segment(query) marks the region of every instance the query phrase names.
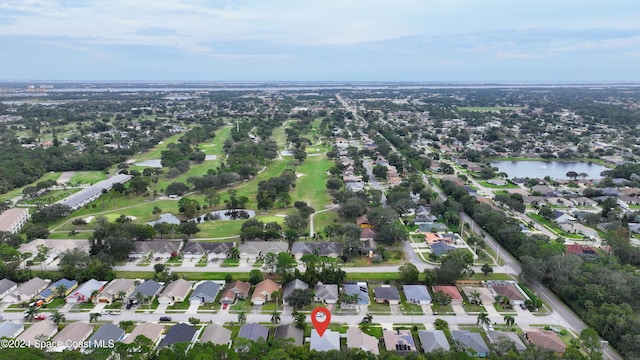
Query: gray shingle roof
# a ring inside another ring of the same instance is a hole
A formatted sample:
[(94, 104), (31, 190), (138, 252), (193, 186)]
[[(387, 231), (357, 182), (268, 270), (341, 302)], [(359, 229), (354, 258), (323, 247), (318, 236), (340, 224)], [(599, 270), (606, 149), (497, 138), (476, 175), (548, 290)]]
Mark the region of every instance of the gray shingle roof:
[(419, 330), (418, 335), (423, 348), (425, 352), (430, 352), (434, 351), (439, 350), (449, 351), (450, 346), (444, 333), (442, 330)]
[(208, 303), (214, 302), (217, 295), (220, 290), (220, 285), (214, 282), (210, 281), (205, 281), (196, 286), (189, 299), (199, 299), (201, 302)]
[(238, 338), (244, 338), (250, 340), (256, 341), (261, 338), (265, 341), (268, 337), (268, 332), (269, 332), (268, 328), (256, 323), (250, 323), (252, 324), (247, 324), (243, 326), (240, 330), (238, 334)]
[(199, 340), (202, 343), (211, 342), (218, 345), (224, 345), (228, 344), (231, 338), (232, 331), (216, 324), (211, 324), (206, 327)]
[(95, 347), (105, 347), (109, 341), (119, 341), (125, 336), (125, 332), (126, 331), (111, 323), (107, 323), (99, 328), (89, 339), (90, 346)]
[(477, 353), (489, 353), (489, 348), (485, 342), (480, 334), (464, 330), (452, 330), (451, 335), (452, 339), (458, 341), (466, 347), (471, 349)]
[(418, 303), (421, 301), (426, 301), (431, 302), (431, 297), (426, 286), (422, 285), (404, 285), (403, 289), (406, 298), (408, 302), (413, 302)]
[(180, 323), (170, 327), (165, 336), (158, 346), (158, 349), (177, 343), (187, 342), (191, 342), (196, 334), (197, 330), (194, 326), (187, 325), (187, 324)]
[(394, 287), (388, 287), (382, 286), (380, 287), (374, 288), (374, 297), (378, 300), (400, 300), (400, 295), (398, 289)]
[(275, 330), (275, 335), (274, 333), (275, 338), (292, 339), (294, 340), (293, 344), (299, 346), (303, 344), (304, 332), (300, 329), (296, 327), (292, 324), (282, 325), (278, 326)]
[(138, 292), (142, 293), (145, 297), (148, 296), (155, 296), (158, 292), (162, 286), (161, 284), (153, 280), (146, 280), (146, 281), (136, 287), (131, 294), (130, 298), (135, 298), (135, 297)]

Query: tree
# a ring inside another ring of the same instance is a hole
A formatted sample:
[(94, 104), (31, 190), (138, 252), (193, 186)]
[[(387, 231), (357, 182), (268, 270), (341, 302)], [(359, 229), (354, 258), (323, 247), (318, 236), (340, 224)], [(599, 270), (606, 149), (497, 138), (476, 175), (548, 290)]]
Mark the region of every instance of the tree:
[(377, 179), (386, 180), (388, 175), (388, 171), (387, 167), (379, 164), (372, 169), (373, 176), (374, 175)]
[(296, 260), (291, 255), (286, 252), (280, 252), (277, 256), (276, 260), (276, 264), (275, 268), (277, 273), (284, 279), (290, 270), (294, 268), (297, 264)]
[(271, 316), (271, 323), (276, 324), (278, 324), (280, 322), (281, 318), (280, 313), (276, 311), (274, 311)]
[(197, 325), (202, 321), (198, 318), (194, 317), (189, 317), (188, 319), (189, 323), (190, 323), (195, 326), (196, 325)]
[(34, 306), (30, 306), (25, 312), (25, 320), (29, 321), (33, 321), (39, 310), (39, 307)]
[(155, 273), (160, 273), (164, 271), (165, 271), (166, 267), (164, 264), (158, 263), (154, 265), (154, 269)]
[(582, 347), (587, 354), (590, 360), (602, 359), (602, 344), (599, 337), (597, 332), (591, 328), (587, 328), (582, 330), (579, 336), (579, 340)]
[(566, 175), (568, 178), (576, 180), (579, 175), (577, 172), (573, 171), (568, 171), (566, 174)]
[(342, 183), (340, 179), (335, 178), (331, 178), (327, 180), (326, 184), (326, 188), (331, 191), (335, 191), (339, 190), (342, 186)]
[(472, 274), (473, 270), (470, 268), (473, 263), (473, 255), (466, 249), (456, 249), (448, 252), (441, 261), (441, 266), (436, 270), (437, 276), (437, 283), (454, 285), (456, 280), (468, 275)]
[(300, 329), (305, 329), (306, 325), (306, 315), (303, 313), (301, 313), (295, 309), (291, 311), (291, 315), (294, 320), (295, 326)]
[(56, 310), (50, 316), (51, 321), (58, 326), (62, 323), (64, 323), (66, 322), (66, 318), (64, 314)]
[(49, 234), (50, 234), (48, 229), (44, 226), (36, 225), (32, 226), (29, 226), (25, 231), (27, 241), (30, 241), (36, 239), (44, 239), (48, 238)]
[(434, 285), (436, 281), (437, 277), (437, 273), (435, 269), (426, 268), (423, 272), (425, 285), (428, 287), (430, 287)]
[(505, 325), (511, 328), (512, 327), (515, 325), (515, 318), (514, 316), (510, 314), (505, 314), (507, 315), (504, 315), (503, 319), (505, 323)]
[(439, 305), (447, 305), (451, 303), (452, 299), (450, 295), (445, 293), (442, 291), (438, 291), (434, 293), (433, 302)]
[(289, 296), (285, 299), (289, 305), (295, 309), (299, 309), (303, 308), (308, 305), (312, 304), (314, 300), (314, 295), (312, 289), (294, 289)]
[(418, 282), (420, 273), (416, 266), (410, 263), (406, 263), (399, 268), (400, 277), (400, 281), (404, 284), (414, 284)]
[(57, 298), (62, 299), (66, 296), (67, 288), (64, 284), (60, 284), (54, 289), (55, 295)]
[(238, 319), (238, 323), (240, 327), (245, 323), (246, 319), (246, 314), (244, 311), (242, 311), (237, 314)]
[(488, 276), (488, 274), (493, 273), (493, 268), (487, 263), (486, 263), (482, 265), (481, 270), (484, 275), (484, 276)]
[(481, 294), (477, 291), (473, 290), (475, 291), (472, 291), (469, 297), (469, 300), (472, 304), (481, 305)]
[(237, 246), (233, 246), (229, 248), (228, 249), (226, 253), (228, 259), (237, 260), (240, 258), (240, 252), (238, 247)]
[(91, 312), (93, 313), (89, 313), (89, 322), (97, 322), (98, 320), (102, 315), (101, 313), (97, 312)]
[(212, 188), (207, 188), (204, 193), (205, 193), (205, 202), (206, 200), (209, 204), (210, 209), (211, 208), (215, 206), (217, 207), (220, 203), (221, 199), (221, 195)]
[(257, 269), (252, 269), (249, 274), (249, 282), (253, 285), (255, 285), (260, 282), (264, 280), (264, 277), (261, 271)]
[(477, 316), (477, 320), (476, 324), (479, 325), (488, 325), (492, 322), (491, 321), (489, 318), (487, 313), (483, 312), (482, 312)]

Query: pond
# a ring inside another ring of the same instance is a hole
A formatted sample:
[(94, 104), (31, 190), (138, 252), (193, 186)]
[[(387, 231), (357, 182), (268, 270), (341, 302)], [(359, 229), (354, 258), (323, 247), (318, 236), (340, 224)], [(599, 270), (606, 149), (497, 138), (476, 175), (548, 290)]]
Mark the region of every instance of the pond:
[(494, 167), (498, 167), (499, 171), (508, 174), (509, 178), (543, 178), (548, 176), (554, 179), (568, 179), (566, 173), (570, 171), (587, 174), (587, 179), (599, 179), (603, 177), (599, 174), (609, 168), (604, 166), (587, 162), (571, 161), (497, 161), (490, 164)]
[[(241, 220), (251, 218), (255, 216), (255, 211), (246, 209), (237, 209), (233, 210), (220, 210), (209, 212), (209, 220)], [(153, 226), (153, 225), (164, 222), (170, 224), (180, 224), (181, 220), (173, 214), (169, 213), (164, 213), (160, 215), (160, 219), (146, 223)], [(208, 215), (207, 214), (201, 215), (202, 221), (207, 221), (203, 219)], [(197, 221), (197, 218), (188, 220), (191, 221)]]

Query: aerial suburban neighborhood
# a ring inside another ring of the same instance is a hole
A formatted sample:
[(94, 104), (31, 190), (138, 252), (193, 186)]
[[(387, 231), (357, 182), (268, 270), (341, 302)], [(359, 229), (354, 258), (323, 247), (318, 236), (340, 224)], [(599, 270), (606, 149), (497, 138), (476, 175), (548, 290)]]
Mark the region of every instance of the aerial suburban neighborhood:
[[(212, 83), (205, 86), (143, 84), (88, 87), (79, 83), (58, 83), (33, 93), (29, 84), (9, 83), (0, 85), (0, 112), (3, 152), (12, 155), (0, 159), (0, 250), (0, 337), (7, 340), (5, 348), (33, 348), (50, 356), (80, 354), (98, 358), (170, 358), (208, 354), (225, 358), (246, 358), (280, 348), (282, 358), (296, 358), (298, 350), (323, 359), (336, 352), (369, 359), (427, 358), (558, 359), (636, 359), (638, 353), (638, 268), (640, 262), (640, 147), (637, 140), (640, 92), (636, 86), (569, 87), (437, 86), (370, 85), (359, 87), (292, 84), (249, 86), (233, 83), (233, 91)], [(311, 311), (324, 306), (333, 315), (322, 336), (311, 324)]]

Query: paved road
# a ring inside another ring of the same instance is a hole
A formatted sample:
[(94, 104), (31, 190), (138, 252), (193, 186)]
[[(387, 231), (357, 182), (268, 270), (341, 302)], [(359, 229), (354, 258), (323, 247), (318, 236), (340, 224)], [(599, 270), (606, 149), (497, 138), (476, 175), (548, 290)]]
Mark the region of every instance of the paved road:
[(339, 205), (335, 204), (331, 204), (333, 205), (327, 205), (325, 209), (312, 213), (309, 218), (310, 230), (309, 234), (312, 238), (314, 234), (314, 218), (316, 214), (325, 212), (335, 210), (339, 208)]

